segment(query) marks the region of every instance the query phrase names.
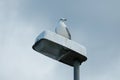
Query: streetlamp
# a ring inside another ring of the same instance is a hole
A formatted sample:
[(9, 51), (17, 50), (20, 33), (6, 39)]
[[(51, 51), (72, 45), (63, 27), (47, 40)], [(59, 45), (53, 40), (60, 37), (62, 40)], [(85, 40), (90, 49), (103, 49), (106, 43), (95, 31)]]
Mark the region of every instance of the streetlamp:
[(86, 48), (83, 46), (73, 41), (68, 39), (53, 32), (49, 31), (43, 31), (36, 39), (36, 41), (34, 45), (32, 47), (34, 50), (53, 59), (54, 59), (68, 65), (74, 67), (74, 80), (79, 80), (79, 65), (83, 62), (87, 60), (86, 53)]

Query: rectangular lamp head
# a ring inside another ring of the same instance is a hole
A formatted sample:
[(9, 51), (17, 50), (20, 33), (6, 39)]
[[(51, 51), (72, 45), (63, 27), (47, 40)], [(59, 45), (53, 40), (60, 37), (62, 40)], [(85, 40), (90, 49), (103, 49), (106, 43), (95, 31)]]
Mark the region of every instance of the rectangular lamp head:
[(45, 31), (41, 33), (36, 39), (36, 41), (34, 45), (33, 44), (33, 49), (38, 52), (51, 58), (59, 61), (68, 65), (72, 66), (74, 65), (74, 61), (77, 60), (81, 62), (79, 63), (81, 63), (87, 60), (86, 54), (86, 50), (85, 47), (84, 47), (73, 41), (63, 37), (53, 32), (47, 31)]

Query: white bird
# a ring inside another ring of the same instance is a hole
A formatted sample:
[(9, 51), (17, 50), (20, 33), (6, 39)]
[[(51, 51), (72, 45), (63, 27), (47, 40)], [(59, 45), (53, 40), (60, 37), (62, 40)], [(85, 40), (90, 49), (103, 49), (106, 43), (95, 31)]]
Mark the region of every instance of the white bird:
[(60, 25), (55, 28), (55, 32), (60, 35), (66, 38), (71, 39), (71, 36), (69, 31), (65, 23), (66, 20), (67, 22), (67, 19), (63, 18), (61, 18), (59, 22)]

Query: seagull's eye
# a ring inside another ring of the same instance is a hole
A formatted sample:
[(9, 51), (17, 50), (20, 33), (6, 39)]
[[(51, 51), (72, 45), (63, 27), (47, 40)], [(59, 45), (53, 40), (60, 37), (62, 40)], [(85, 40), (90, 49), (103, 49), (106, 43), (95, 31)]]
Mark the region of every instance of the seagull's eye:
[(67, 21), (67, 19), (64, 19), (64, 21)]
[(63, 20), (65, 19), (61, 19), (59, 20)]

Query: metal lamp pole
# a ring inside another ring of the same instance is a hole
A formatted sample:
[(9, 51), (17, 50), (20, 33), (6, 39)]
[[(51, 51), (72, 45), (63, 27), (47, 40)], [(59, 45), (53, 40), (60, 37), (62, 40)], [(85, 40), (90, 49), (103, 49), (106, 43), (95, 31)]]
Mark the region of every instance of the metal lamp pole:
[(74, 63), (74, 80), (79, 80), (79, 67), (80, 63), (77, 59)]

